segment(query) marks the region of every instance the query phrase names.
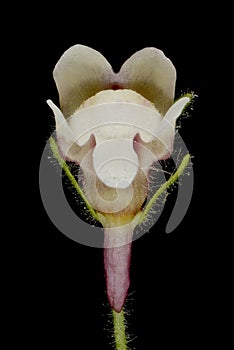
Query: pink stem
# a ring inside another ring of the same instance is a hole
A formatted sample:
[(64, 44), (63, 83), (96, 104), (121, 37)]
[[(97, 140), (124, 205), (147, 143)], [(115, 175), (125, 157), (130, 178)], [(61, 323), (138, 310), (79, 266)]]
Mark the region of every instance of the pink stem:
[(133, 231), (132, 226), (130, 224), (117, 228), (109, 228), (105, 229), (104, 234), (104, 264), (106, 279), (107, 294), (109, 302), (111, 306), (116, 312), (120, 312), (124, 304), (125, 300), (127, 296), (128, 290), (130, 283), (130, 278), (129, 274), (131, 257), (131, 250)]

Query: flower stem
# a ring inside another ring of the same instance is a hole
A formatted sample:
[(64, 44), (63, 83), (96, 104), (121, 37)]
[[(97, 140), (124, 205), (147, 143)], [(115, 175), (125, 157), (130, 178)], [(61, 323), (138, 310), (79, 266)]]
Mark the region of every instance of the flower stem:
[(125, 329), (125, 324), (124, 309), (122, 309), (120, 313), (116, 312), (114, 309), (112, 310), (113, 314), (114, 334), (116, 349), (117, 350), (128, 350), (127, 343), (127, 339)]

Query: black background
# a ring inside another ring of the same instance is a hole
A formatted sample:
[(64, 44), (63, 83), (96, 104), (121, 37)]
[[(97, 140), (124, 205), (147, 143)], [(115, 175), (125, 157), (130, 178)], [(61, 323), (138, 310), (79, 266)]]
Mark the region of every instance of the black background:
[(21, 84), (17, 87), (25, 117), (23, 144), (27, 153), (28, 175), (25, 183), (20, 190), (22, 198), (26, 198), (21, 221), (25, 238), (24, 249), (20, 252), (22, 264), (16, 271), (14, 283), (17, 290), (16, 304), (19, 311), (12, 316), (20, 329), (18, 339), (33, 349), (35, 344), (45, 347), (55, 348), (59, 345), (67, 349), (112, 349), (110, 311), (105, 293), (105, 283), (103, 267), (102, 250), (80, 245), (70, 240), (54, 227), (44, 209), (40, 197), (38, 181), (38, 171), (41, 155), (46, 141), (53, 129), (52, 113), (46, 103), (48, 97), (58, 104), (58, 97), (52, 74), (54, 66), (63, 52), (71, 46), (78, 43), (89, 46), (101, 52), (117, 71), (125, 60), (137, 50), (150, 46), (158, 47), (172, 60), (177, 70), (176, 97), (188, 89), (198, 95), (194, 103), (194, 110), (182, 122), (180, 133), (194, 159), (194, 192), (191, 204), (185, 217), (179, 226), (169, 235), (165, 235), (165, 228), (170, 212), (170, 203), (157, 224), (149, 232), (133, 243), (131, 270), (131, 284), (127, 307), (130, 313), (129, 320), (133, 348), (137, 350), (162, 349), (172, 346), (186, 348), (208, 344), (210, 338), (215, 339), (219, 336), (210, 326), (216, 314), (213, 297), (214, 276), (217, 272), (218, 262), (212, 247), (213, 234), (207, 221), (207, 208), (210, 198), (205, 194), (208, 181), (207, 158), (203, 151), (207, 145), (207, 117), (209, 113), (209, 99), (212, 70), (209, 63), (216, 46), (213, 40), (215, 34), (209, 14), (201, 7), (187, 6), (183, 13), (179, 5), (167, 5), (163, 8), (146, 4), (132, 4), (128, 10), (127, 4), (113, 3), (105, 7), (67, 3), (50, 10), (46, 7), (34, 5), (17, 18), (14, 43), (19, 56), (19, 72)]

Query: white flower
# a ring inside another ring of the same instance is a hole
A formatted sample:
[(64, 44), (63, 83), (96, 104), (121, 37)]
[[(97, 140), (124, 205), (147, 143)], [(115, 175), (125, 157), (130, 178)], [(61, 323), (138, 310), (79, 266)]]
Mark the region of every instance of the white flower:
[(189, 101), (189, 97), (182, 97), (173, 104), (176, 78), (176, 71), (170, 60), (159, 50), (155, 48), (146, 48), (137, 52), (125, 62), (118, 73), (113, 72), (112, 68), (105, 58), (98, 52), (88, 47), (80, 45), (75, 45), (66, 51), (55, 66), (54, 77), (58, 89), (60, 100), (60, 110), (50, 99), (48, 103), (55, 115), (57, 140), (62, 155), (64, 159), (79, 163), (84, 176), (83, 189), (91, 205), (102, 215), (105, 233), (104, 244), (104, 261), (107, 285), (107, 293), (110, 304), (118, 312), (122, 309), (130, 283), (129, 270), (132, 235), (148, 191), (148, 172), (153, 162), (169, 157), (173, 149), (176, 119)]
[[(189, 97), (183, 97), (173, 104), (176, 75), (175, 68), (169, 59), (159, 50), (155, 48), (146, 48), (137, 52), (125, 62), (118, 73), (114, 73), (111, 66), (100, 53), (88, 47), (76, 44), (65, 52), (56, 65), (53, 74), (59, 93), (61, 111), (50, 99), (48, 103), (55, 114), (57, 138), (60, 150), (65, 159), (78, 163), (83, 170), (85, 179), (84, 190), (92, 205), (99, 211), (105, 213), (120, 213), (127, 217), (127, 213), (134, 215), (139, 210), (147, 195), (147, 172), (154, 161), (167, 158), (173, 150), (173, 145), (176, 119), (189, 101)], [(118, 200), (114, 200), (118, 189)]]

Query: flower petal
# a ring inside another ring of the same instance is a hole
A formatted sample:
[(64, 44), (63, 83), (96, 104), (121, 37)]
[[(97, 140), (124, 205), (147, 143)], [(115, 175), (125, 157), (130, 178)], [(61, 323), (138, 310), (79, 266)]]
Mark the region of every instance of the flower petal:
[(154, 103), (159, 112), (164, 115), (173, 102), (174, 98), (174, 94), (176, 77), (176, 71), (171, 61), (166, 57), (162, 51), (155, 48), (145, 48), (135, 53), (124, 63), (116, 77), (116, 81), (122, 86), (133, 90), (139, 93), (147, 99)]
[(61, 56), (54, 69), (53, 74), (58, 90), (60, 98), (60, 106), (65, 118), (73, 114), (82, 102), (96, 93), (109, 87), (111, 78), (114, 73), (111, 66), (105, 58), (97, 51), (91, 48), (81, 45), (75, 45), (70, 48)]
[(55, 118), (56, 122), (56, 129), (57, 139), (60, 151), (64, 159), (72, 161), (78, 163), (80, 163), (85, 155), (90, 149), (94, 147), (95, 143), (94, 137), (90, 134), (84, 146), (80, 147), (76, 142), (76, 138), (67, 121), (64, 117), (61, 111), (51, 100), (47, 100), (47, 103), (50, 107), (54, 113)]
[(133, 103), (123, 102), (111, 102), (96, 105), (86, 108), (78, 110), (68, 119), (68, 123), (79, 145), (81, 146), (87, 141), (91, 134), (95, 134), (96, 142), (99, 143), (105, 140), (116, 138), (127, 138), (133, 140), (134, 136), (139, 132), (143, 140), (147, 142), (152, 140), (161, 122), (162, 118), (160, 114), (156, 110), (148, 108), (144, 106)]
[(135, 143), (134, 147), (138, 155), (139, 159), (139, 163), (142, 168), (147, 174), (147, 171), (153, 162), (164, 159), (168, 158), (173, 151), (173, 147), (175, 130), (175, 126), (176, 120), (180, 115), (187, 104), (189, 103), (190, 99), (189, 97), (182, 97), (173, 104), (169, 109), (165, 116), (161, 121), (159, 127), (154, 135), (154, 140), (150, 142), (144, 142), (139, 134), (134, 139)]
[(157, 131), (157, 138), (162, 142), (169, 152), (170, 153), (172, 153), (173, 149), (173, 145), (175, 130), (175, 126), (176, 120), (181, 114), (186, 105), (189, 103), (190, 99), (189, 97), (183, 97), (179, 99), (170, 107), (165, 116), (161, 121), (159, 128)]
[(167, 112), (165, 118), (163, 119), (166, 119), (174, 126), (176, 120), (181, 114), (183, 110), (190, 101), (190, 97), (187, 96), (179, 98), (172, 106), (171, 106)]
[(96, 174), (101, 181), (108, 187), (124, 189), (131, 185), (139, 169), (138, 157), (134, 149), (134, 138), (137, 133), (145, 143), (153, 140), (162, 121), (162, 117), (155, 108), (151, 109), (147, 107), (133, 103), (121, 102), (112, 102), (95, 105), (77, 110), (67, 121), (75, 137), (77, 144), (81, 146), (86, 143), (92, 134), (95, 138), (96, 146), (93, 152), (93, 163)]
[(113, 139), (105, 141), (101, 143), (96, 146), (93, 152), (93, 162), (95, 171), (100, 180), (107, 186), (111, 188), (121, 188), (123, 189), (129, 187), (133, 181), (138, 171), (139, 164), (138, 163), (138, 157), (133, 148), (133, 140), (118, 138), (120, 139)]
[[(144, 174), (139, 168), (137, 174), (129, 187), (125, 188), (113, 188), (105, 185), (99, 178), (96, 174), (94, 167), (93, 160), (93, 152), (95, 151), (95, 147), (94, 150), (90, 150), (84, 158), (80, 164), (84, 180), (83, 184), (83, 190), (85, 194), (92, 206), (94, 208), (98, 211), (103, 213), (112, 215), (114, 213), (118, 213), (122, 219), (127, 217), (134, 216), (140, 209), (144, 201), (147, 194), (147, 179)], [(137, 192), (137, 196), (133, 194)]]

